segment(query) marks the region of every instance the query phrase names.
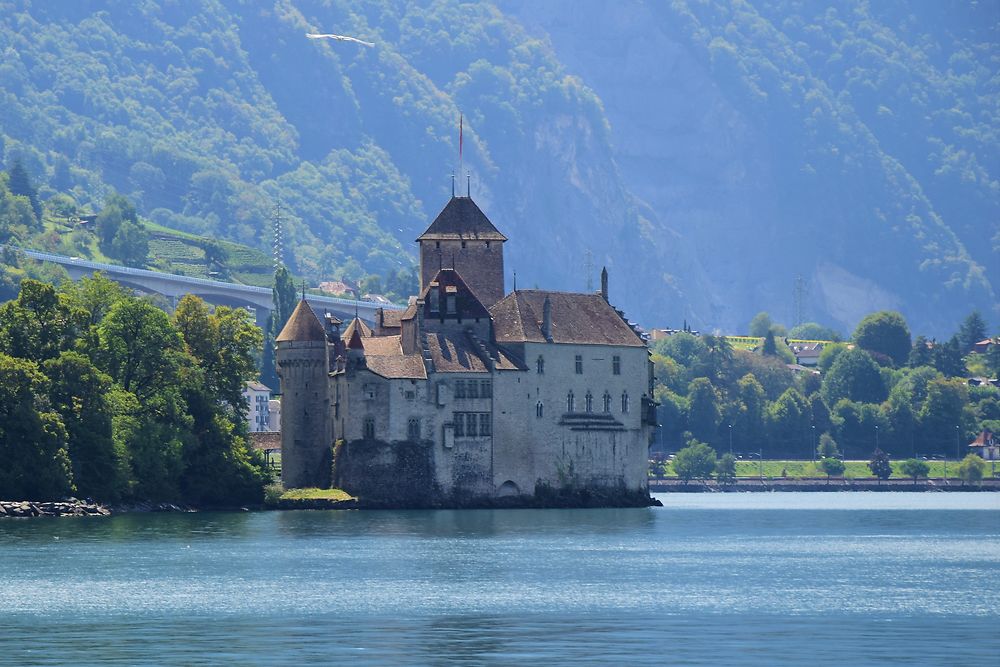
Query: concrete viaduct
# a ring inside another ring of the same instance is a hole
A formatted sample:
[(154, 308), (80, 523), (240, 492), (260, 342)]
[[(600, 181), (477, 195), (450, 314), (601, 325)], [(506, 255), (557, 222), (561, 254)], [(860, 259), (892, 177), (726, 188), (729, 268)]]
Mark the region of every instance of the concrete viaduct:
[[(273, 307), (272, 289), (266, 288), (184, 276), (102, 263), (60, 255), (7, 246), (32, 259), (56, 263), (64, 267), (74, 281), (98, 271), (102, 272), (109, 278), (126, 287), (147, 293), (155, 293), (168, 298), (175, 304), (184, 295), (193, 294), (212, 304), (251, 308), (254, 312), (257, 324), (263, 327)], [(363, 319), (373, 323), (377, 307), (383, 307), (388, 310), (401, 309), (401, 306), (387, 305), (383, 306), (367, 301), (358, 301), (326, 296), (308, 295), (309, 302), (321, 317), (324, 311), (330, 312), (345, 321), (357, 314)]]

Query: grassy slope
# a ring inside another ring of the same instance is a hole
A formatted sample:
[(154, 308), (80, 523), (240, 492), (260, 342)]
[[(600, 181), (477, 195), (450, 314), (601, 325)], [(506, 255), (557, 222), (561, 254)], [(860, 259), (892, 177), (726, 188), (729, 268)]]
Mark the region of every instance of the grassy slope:
[[(782, 477), (782, 471), (786, 472), (788, 478), (825, 478), (826, 474), (821, 471), (818, 466), (811, 461), (797, 460), (765, 460), (763, 464), (763, 474), (765, 478), (778, 479)], [(930, 469), (929, 478), (945, 478), (945, 469), (947, 466), (947, 477), (955, 477), (957, 472), (957, 463), (953, 461), (926, 461)], [(874, 479), (867, 465), (867, 461), (846, 461), (846, 469), (844, 477), (848, 479)], [(737, 477), (758, 477), (760, 473), (759, 463), (755, 461), (737, 461)], [(907, 479), (900, 471), (901, 461), (892, 461), (893, 479)], [(669, 463), (666, 469), (666, 477), (677, 477)], [(987, 478), (991, 475), (992, 470), (988, 461), (986, 473)]]

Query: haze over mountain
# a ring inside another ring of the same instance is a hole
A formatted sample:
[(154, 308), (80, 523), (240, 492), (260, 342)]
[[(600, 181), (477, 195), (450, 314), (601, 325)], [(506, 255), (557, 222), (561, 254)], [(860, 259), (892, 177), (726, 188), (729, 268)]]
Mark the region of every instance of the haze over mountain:
[[(315, 279), (393, 272), (413, 266), (415, 238), (451, 195), (451, 173), (458, 169), (458, 115), (465, 115), (465, 162), (475, 199), (507, 237), (508, 289), (516, 270), (518, 286), (581, 290), (608, 265), (613, 300), (641, 323), (739, 331), (759, 309), (793, 324), (793, 288), (798, 275), (808, 287), (802, 315), (849, 331), (863, 314), (881, 307), (901, 310), (916, 331), (944, 335), (974, 307), (996, 323), (1000, 268), (998, 13), (993, 3), (943, 2), (915, 8), (904, 2), (642, 2), (438, 2), (426, 4), (306, 0), (161, 2), (0, 3), (0, 159), (22, 158), (44, 192), (69, 189), (80, 202), (98, 205), (113, 187), (134, 199), (143, 214), (164, 225), (267, 247), (275, 200), (281, 199), (288, 263)], [(305, 39), (312, 31), (356, 36), (377, 46)]]

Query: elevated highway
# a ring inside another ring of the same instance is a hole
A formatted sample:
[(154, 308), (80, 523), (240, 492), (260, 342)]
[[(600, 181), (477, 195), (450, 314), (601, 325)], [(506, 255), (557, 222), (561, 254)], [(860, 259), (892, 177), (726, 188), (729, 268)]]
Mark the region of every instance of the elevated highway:
[[(273, 306), (272, 289), (192, 277), (102, 263), (73, 257), (25, 249), (13, 246), (0, 246), (13, 249), (32, 259), (56, 263), (64, 267), (74, 281), (98, 271), (122, 285), (139, 291), (161, 295), (175, 303), (185, 294), (193, 294), (212, 304), (251, 308), (254, 312), (258, 325), (264, 325)], [(363, 319), (372, 322), (380, 305), (372, 302), (314, 295), (310, 294), (306, 297), (320, 316), (326, 310), (345, 320), (353, 318), (356, 312)], [(387, 310), (401, 309), (401, 306), (386, 305)]]

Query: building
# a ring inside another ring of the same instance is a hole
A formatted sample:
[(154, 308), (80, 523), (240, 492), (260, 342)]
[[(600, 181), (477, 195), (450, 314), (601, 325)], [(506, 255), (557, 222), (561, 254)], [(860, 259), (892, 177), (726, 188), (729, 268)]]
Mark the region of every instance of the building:
[(1000, 439), (995, 434), (988, 430), (983, 430), (968, 446), (970, 453), (976, 454), (985, 460), (995, 461), (1000, 459)]
[(271, 392), (270, 388), (259, 382), (247, 382), (242, 393), (244, 398), (248, 405), (247, 419), (250, 432), (262, 432), (276, 430), (270, 427), (269, 411), (268, 404)]
[(268, 423), (270, 431), (281, 432), (281, 401), (273, 398), (267, 401), (268, 409)]
[(356, 317), (341, 332), (342, 322), (328, 314), (322, 321), (305, 300), (300, 303), (277, 339), (277, 366), (283, 389), (282, 474), (285, 487), (336, 485), (371, 502), (401, 505), (455, 505), (565, 503), (648, 504), (647, 453), (655, 424), (651, 363), (643, 336), (609, 303), (607, 271), (603, 272), (601, 292), (588, 294), (525, 289), (504, 293), (503, 244), (507, 240), (469, 197), (453, 197), (420, 238), (420, 290), (404, 312), (379, 310), (373, 328)]
[(820, 341), (803, 341), (794, 340), (788, 341), (788, 345), (795, 356), (797, 365), (809, 367), (814, 367), (818, 365), (819, 358), (824, 348), (824, 342)]

